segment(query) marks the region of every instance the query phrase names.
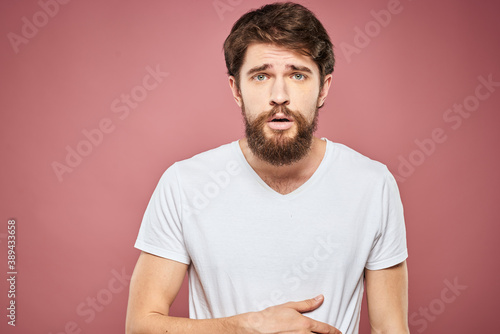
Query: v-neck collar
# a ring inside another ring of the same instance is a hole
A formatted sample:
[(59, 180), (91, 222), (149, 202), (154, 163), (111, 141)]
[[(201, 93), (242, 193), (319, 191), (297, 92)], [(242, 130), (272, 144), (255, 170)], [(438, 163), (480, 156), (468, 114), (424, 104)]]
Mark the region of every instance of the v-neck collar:
[(239, 144), (239, 140), (232, 142), (233, 149), (244, 167), (248, 172), (260, 185), (264, 187), (269, 194), (274, 197), (287, 200), (292, 199), (298, 196), (305, 191), (320, 178), (326, 168), (327, 162), (330, 156), (331, 144), (326, 138), (320, 138), (326, 142), (326, 147), (324, 155), (319, 165), (309, 179), (307, 180), (295, 190), (287, 194), (282, 194), (278, 192), (269, 186), (257, 173), (250, 165), (246, 159), (243, 153)]

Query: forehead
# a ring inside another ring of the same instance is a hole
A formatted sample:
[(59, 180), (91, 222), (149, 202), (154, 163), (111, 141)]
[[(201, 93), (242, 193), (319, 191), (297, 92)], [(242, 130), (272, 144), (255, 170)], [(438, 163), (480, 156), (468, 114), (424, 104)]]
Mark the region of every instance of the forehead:
[(270, 68), (278, 70), (288, 68), (292, 65), (296, 66), (307, 67), (315, 73), (319, 73), (319, 70), (316, 64), (310, 56), (307, 56), (290, 49), (272, 44), (255, 43), (248, 45), (242, 67), (242, 73), (251, 68), (266, 64), (270, 65)]

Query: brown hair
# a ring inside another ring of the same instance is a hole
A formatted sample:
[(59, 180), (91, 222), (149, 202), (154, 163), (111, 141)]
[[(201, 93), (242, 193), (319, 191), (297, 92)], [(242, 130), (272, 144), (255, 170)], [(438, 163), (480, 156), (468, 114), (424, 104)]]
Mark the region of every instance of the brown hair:
[(288, 2), (265, 5), (258, 9), (247, 12), (234, 24), (229, 35), (224, 42), (224, 53), (228, 74), (235, 77), (237, 86), (239, 87), (239, 73), (244, 60), (247, 47), (252, 43), (268, 43), (284, 47), (299, 52), (312, 58), (318, 66), (320, 73), (320, 86), (322, 86), (325, 75), (332, 73), (334, 68), (334, 61), (333, 46), (325, 29), (321, 23), (310, 10), (299, 4)]

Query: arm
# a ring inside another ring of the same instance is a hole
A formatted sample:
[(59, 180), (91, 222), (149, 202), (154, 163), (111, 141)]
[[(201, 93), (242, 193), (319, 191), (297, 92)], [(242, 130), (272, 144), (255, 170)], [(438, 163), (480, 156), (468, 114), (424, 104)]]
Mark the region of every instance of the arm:
[(408, 322), (408, 278), (406, 261), (395, 266), (380, 270), (371, 270), (365, 269), (366, 288), (368, 307), (368, 311), (372, 334), (405, 334), (409, 333)]
[(303, 333), (305, 329), (323, 334), (341, 334), (338, 330), (331, 326), (314, 320), (304, 316), (300, 313), (312, 311), (321, 305), (323, 298), (313, 299), (297, 302), (291, 302), (269, 308), (259, 312), (252, 312), (225, 318), (198, 320), (168, 316), (170, 307), (178, 293), (187, 270), (187, 265), (142, 252), (137, 263), (131, 278), (129, 300), (127, 311), (126, 328), (126, 334), (166, 333), (175, 334), (203, 333), (208, 334), (227, 334), (290, 333)]

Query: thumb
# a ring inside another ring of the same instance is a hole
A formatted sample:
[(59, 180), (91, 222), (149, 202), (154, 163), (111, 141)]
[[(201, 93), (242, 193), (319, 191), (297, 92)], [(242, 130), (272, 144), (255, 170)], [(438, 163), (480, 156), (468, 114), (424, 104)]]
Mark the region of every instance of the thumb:
[(319, 295), (314, 298), (301, 301), (297, 302), (290, 302), (288, 306), (292, 308), (301, 313), (309, 312), (314, 310), (318, 308), (323, 302), (324, 301), (324, 297), (323, 295)]

